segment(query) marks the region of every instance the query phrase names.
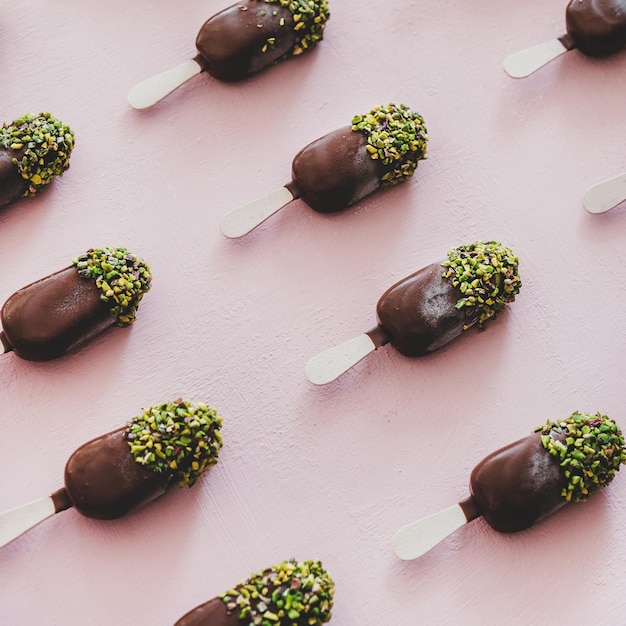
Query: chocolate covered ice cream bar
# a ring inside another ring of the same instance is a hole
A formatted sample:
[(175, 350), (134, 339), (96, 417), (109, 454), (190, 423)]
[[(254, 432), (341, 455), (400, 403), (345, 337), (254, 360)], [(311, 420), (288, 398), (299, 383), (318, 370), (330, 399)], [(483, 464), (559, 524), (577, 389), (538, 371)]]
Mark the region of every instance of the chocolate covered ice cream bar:
[(521, 281), (518, 270), (519, 261), (510, 249), (495, 241), (479, 242), (450, 249), (444, 261), (426, 266), (393, 285), (381, 296), (377, 304), (378, 325), (373, 329), (345, 343), (325, 351), (312, 358), (306, 366), (306, 375), (313, 384), (321, 385), (332, 381), (373, 351), (389, 343), (403, 355), (411, 357), (424, 356), (447, 344), (474, 325), (482, 327), (490, 320), (495, 318), (520, 291)]
[(510, 55), (504, 62), (505, 72), (515, 78), (523, 78), (533, 73), (549, 62), (568, 51), (575, 49), (588, 56), (595, 57), (604, 57), (620, 51), (626, 46), (626, 0), (571, 0), (566, 9), (566, 34), (560, 37)]
[(320, 213), (333, 213), (352, 205), (378, 189), (389, 187), (408, 180), (414, 173), (419, 161), (426, 157), (428, 137), (423, 117), (406, 105), (390, 103), (373, 109), (366, 114), (354, 116), (350, 124), (327, 134), (309, 144), (297, 153), (292, 162), (292, 180), (283, 187), (262, 198), (238, 208), (226, 215), (221, 224), (222, 233), (229, 238), (237, 238), (246, 234), (295, 199), (300, 198), (311, 208)]
[(69, 167), (69, 162), (75, 141), (73, 131), (49, 113), (41, 113), (37, 115), (27, 114), (9, 123), (4, 123), (0, 129), (0, 208), (5, 206), (23, 197), (35, 196), (55, 178), (62, 175)]
[(192, 487), (208, 468), (216, 464), (222, 441), (220, 430), (222, 421), (216, 410), (203, 403), (194, 403), (181, 399), (146, 408), (125, 426), (87, 442), (78, 448), (68, 459), (65, 469), (65, 486), (51, 495), (0, 515), (0, 546), (5, 545), (45, 519), (72, 506), (86, 517), (105, 520), (118, 518), (160, 497), (173, 485)]
[(94, 248), (72, 260), (71, 266), (53, 273), (18, 290), (4, 304), (0, 312), (1, 329), (0, 339), (5, 352), (13, 351), (16, 355), (26, 360), (43, 361), (56, 358), (80, 346), (104, 330), (114, 325), (122, 327), (128, 326), (135, 321), (137, 309), (144, 294), (149, 290), (152, 279), (149, 266), (141, 259), (130, 253), (126, 248)]
[(323, 38), (325, 27), (330, 15), (326, 0), (243, 0), (221, 11), (205, 22), (198, 33), (196, 41), (197, 55), (184, 63), (138, 84), (128, 93), (128, 101), (134, 108), (141, 109), (152, 106), (181, 85), (203, 71), (222, 81), (237, 81), (253, 75), (277, 62), (299, 55), (314, 48)]
[(493, 529), (502, 532), (515, 532), (528, 528), (568, 503), (586, 500), (594, 491), (609, 484), (626, 459), (626, 449), (623, 435), (616, 423), (605, 415), (574, 413), (566, 419), (548, 422), (536, 428), (534, 433), (490, 454), (475, 466), (470, 477), (470, 497), (454, 506), (404, 527), (397, 532), (393, 540), (394, 552), (402, 559), (417, 558), (464, 524), (482, 516)]
[(253, 625), (292, 626), (320, 626), (330, 621), (333, 603), (334, 583), (332, 579), (319, 561), (302, 561), (288, 560), (254, 574), (229, 590), (190, 611), (176, 622), (174, 626), (243, 626)]

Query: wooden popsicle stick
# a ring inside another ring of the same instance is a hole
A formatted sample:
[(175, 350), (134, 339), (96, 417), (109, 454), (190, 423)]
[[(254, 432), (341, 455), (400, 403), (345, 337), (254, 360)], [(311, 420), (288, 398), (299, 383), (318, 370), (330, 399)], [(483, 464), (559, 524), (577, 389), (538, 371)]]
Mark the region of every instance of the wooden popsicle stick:
[(132, 87), (127, 96), (127, 100), (134, 109), (143, 109), (151, 107), (189, 80), (203, 71), (203, 69), (195, 59), (190, 59), (170, 69), (149, 78)]
[(448, 536), (470, 521), (459, 503), (455, 505), (402, 527), (393, 535), (392, 544), (394, 553), (402, 560), (411, 560), (423, 555)]
[(626, 173), (624, 173), (591, 186), (584, 194), (582, 204), (589, 213), (598, 214), (606, 212), (620, 204), (626, 201)]
[(227, 213), (220, 224), (220, 228), (225, 237), (232, 238), (238, 238), (243, 236), (258, 226), (283, 207), (290, 202), (295, 199), (295, 195), (285, 186), (271, 193), (264, 197), (247, 204), (241, 206)]
[(3, 547), (57, 512), (56, 505), (51, 495), (31, 502), (25, 505), (20, 506), (0, 514), (0, 547)]
[(306, 366), (305, 371), (308, 380), (315, 385), (324, 385), (333, 381), (375, 350), (377, 346), (368, 334), (362, 334), (346, 342), (322, 352), (310, 359)]
[(506, 58), (503, 65), (506, 73), (513, 78), (523, 78), (528, 76), (569, 50), (560, 39), (554, 39), (523, 50), (522, 50), (511, 55)]

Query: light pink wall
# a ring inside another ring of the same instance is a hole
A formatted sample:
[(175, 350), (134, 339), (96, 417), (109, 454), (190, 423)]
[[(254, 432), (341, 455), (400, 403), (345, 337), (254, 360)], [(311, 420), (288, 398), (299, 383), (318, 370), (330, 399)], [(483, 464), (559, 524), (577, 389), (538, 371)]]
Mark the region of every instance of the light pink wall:
[[(473, 2), (463, 0), (371, 2), (333, 0), (326, 38), (315, 52), (239, 84), (222, 84), (206, 76), (198, 77), (150, 111), (133, 111), (125, 95), (136, 82), (193, 56), (195, 35), (205, 19), (226, 5), (221, 0), (0, 1), (0, 113), (7, 122), (27, 111), (49, 110), (75, 128), (77, 144), (69, 172), (41, 197), (6, 208), (0, 215), (0, 302), (27, 283), (63, 266), (89, 246), (124, 245), (151, 262), (155, 280), (132, 330), (111, 330), (77, 354), (41, 365), (4, 355), (0, 364), (0, 511), (46, 495), (61, 486), (64, 462), (78, 444), (123, 424), (143, 407), (181, 396), (218, 406), (224, 420), (221, 462), (191, 491), (178, 490), (127, 518), (108, 523), (88, 520), (70, 509), (41, 525), (0, 552), (0, 622), (14, 626), (172, 624), (179, 616), (257, 569), (289, 557), (321, 559), (336, 580), (335, 626), (373, 626), (621, 623), (626, 581), (626, 475), (587, 503), (570, 507), (525, 533), (504, 536), (477, 520), (415, 562), (401, 563), (391, 551), (390, 538), (399, 526), (465, 498), (470, 470), (487, 453), (530, 432), (534, 426), (578, 411), (607, 413), (626, 427), (624, 400), (626, 215), (622, 208), (601, 216), (586, 215), (580, 201), (587, 186), (625, 170), (626, 54), (594, 61), (573, 51), (527, 80), (514, 81), (500, 67), (507, 54), (563, 34), (565, 1)], [(394, 281), (443, 256), (452, 245), (497, 238), (519, 255), (524, 286), (518, 300), (482, 334), (474, 331), (428, 358), (405, 359), (390, 347), (372, 355), (334, 384), (318, 389), (305, 380), (304, 365), (313, 354), (373, 327), (377, 299)], [(291, 159), (303, 145), (371, 108), (391, 101), (405, 103), (422, 112), (431, 135), (429, 156), (409, 184), (372, 196), (344, 213), (324, 217), (296, 202), (239, 242), (224, 239), (218, 224), (228, 210), (272, 191), (289, 180)]]

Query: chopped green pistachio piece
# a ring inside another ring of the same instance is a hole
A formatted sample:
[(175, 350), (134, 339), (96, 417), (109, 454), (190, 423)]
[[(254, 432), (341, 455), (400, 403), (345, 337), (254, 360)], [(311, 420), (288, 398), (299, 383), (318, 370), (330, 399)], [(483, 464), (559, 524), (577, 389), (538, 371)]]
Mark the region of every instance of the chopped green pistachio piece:
[(220, 595), (229, 613), (235, 613), (242, 624), (266, 626), (279, 623), (287, 626), (319, 626), (330, 621), (333, 603), (334, 583), (319, 561), (309, 561), (297, 562), (292, 559), (255, 574), (235, 587)]
[(0, 128), (0, 147), (17, 153), (12, 160), (17, 167), (20, 174), (28, 183), (24, 196), (33, 196), (43, 187), (48, 184), (57, 176), (61, 176), (69, 166), (69, 159), (75, 143), (74, 132), (51, 114), (46, 112), (37, 115), (27, 114)]
[(548, 452), (558, 460), (568, 482), (560, 494), (568, 501), (585, 501), (591, 493), (601, 487), (608, 485), (613, 479), (621, 464), (626, 463), (626, 450), (624, 437), (616, 423), (605, 415), (598, 413), (594, 415), (574, 412), (569, 418), (557, 421), (549, 421), (543, 426), (539, 426), (534, 430), (541, 433), (541, 443)]
[[(272, 4), (278, 4), (288, 9), (293, 17), (293, 26), (296, 36), (293, 48), (285, 57), (296, 56), (316, 46), (318, 42), (322, 40), (326, 24), (330, 16), (327, 0), (256, 0)], [(268, 39), (267, 46), (273, 48), (274, 42)]]
[(192, 403), (178, 399), (174, 402), (170, 402), (144, 409), (142, 414), (133, 418), (126, 429), (126, 439), (135, 461), (155, 472), (166, 475), (169, 483), (176, 483), (180, 486), (192, 486), (207, 469), (217, 463), (219, 452), (222, 446), (221, 428), (222, 418), (218, 416), (217, 411), (203, 403)]
[(504, 307), (515, 299), (515, 295), (519, 293), (522, 284), (518, 271), (519, 260), (510, 249), (495, 241), (479, 242), (451, 249), (448, 253), (448, 259), (441, 264), (445, 269), (442, 276), (449, 279), (453, 285), (459, 289), (462, 295), (456, 304), (456, 308), (466, 307), (476, 314), (478, 325), (482, 327), (487, 320), (495, 318)]
[(123, 327), (132, 324), (136, 318), (136, 312), (143, 296), (150, 288), (152, 278), (149, 265), (143, 260), (130, 253), (125, 247), (115, 248), (107, 247), (103, 249), (95, 248), (87, 250), (85, 254), (71, 260), (81, 278), (94, 280), (97, 286), (102, 292), (101, 299), (110, 305), (111, 314), (117, 318), (117, 325)]
[(381, 177), (381, 188), (397, 184), (406, 180), (412, 176), (417, 166), (418, 162), (426, 157), (428, 137), (423, 117), (402, 104), (398, 105), (391, 103), (385, 106), (377, 106), (365, 115), (357, 115), (352, 120), (352, 130), (366, 136), (368, 142), (366, 149), (372, 159), (381, 161), (384, 172)]

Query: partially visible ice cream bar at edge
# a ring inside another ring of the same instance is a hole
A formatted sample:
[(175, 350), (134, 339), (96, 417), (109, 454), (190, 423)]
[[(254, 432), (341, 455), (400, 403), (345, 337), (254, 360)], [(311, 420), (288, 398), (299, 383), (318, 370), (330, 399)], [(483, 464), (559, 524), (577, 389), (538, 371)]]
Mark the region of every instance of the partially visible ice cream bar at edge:
[(424, 553), (462, 525), (480, 516), (495, 530), (502, 532), (515, 532), (528, 528), (568, 503), (585, 500), (597, 489), (609, 484), (626, 459), (626, 449), (623, 435), (614, 421), (599, 413), (594, 415), (575, 412), (568, 419), (549, 421), (543, 426), (537, 427), (534, 433), (492, 453), (475, 466), (470, 477), (470, 497), (454, 506), (404, 527), (397, 532), (393, 539), (394, 550), (401, 559), (413, 559)]
[(73, 260), (71, 266), (51, 274), (18, 290), (3, 304), (0, 314), (1, 327), (0, 338), (5, 352), (13, 351), (16, 355), (26, 360), (43, 361), (56, 358), (80, 346), (104, 330), (114, 325), (124, 327), (134, 323), (139, 304), (145, 292), (149, 290), (152, 278), (148, 264), (124, 248), (111, 248), (91, 249), (81, 256)]
[(0, 546), (5, 545), (48, 517), (73, 506), (85, 517), (105, 520), (118, 518), (160, 497), (173, 485), (192, 486), (208, 468), (215, 464), (222, 444), (220, 431), (222, 420), (214, 409), (203, 403), (194, 403), (180, 399), (144, 409), (124, 427), (91, 440), (79, 447), (69, 458), (65, 467), (65, 486), (49, 496), (0, 515)]
[(335, 589), (333, 580), (319, 561), (302, 561), (288, 560), (254, 574), (227, 591), (188, 612), (176, 622), (174, 626), (241, 626), (253, 624), (279, 626), (321, 626), (331, 620), (334, 594)]
[(567, 51), (575, 49), (588, 56), (595, 57), (604, 57), (618, 52), (626, 47), (626, 0), (571, 0), (566, 9), (566, 34), (562, 36), (510, 55), (504, 62), (504, 70), (513, 78), (522, 78), (531, 74)]
[(559, 39), (567, 49), (576, 48), (584, 54), (590, 56), (606, 56), (622, 50), (626, 45), (626, 0), (571, 0), (566, 9), (566, 26), (567, 34)]
[(49, 113), (41, 113), (37, 115), (27, 114), (9, 123), (5, 123), (0, 129), (0, 208), (5, 206), (23, 197), (33, 196), (43, 189), (55, 178), (62, 175), (69, 167), (69, 161), (74, 145), (74, 134), (72, 130)]
[(323, 39), (325, 26), (330, 16), (327, 0), (245, 0), (220, 11), (205, 22), (198, 33), (196, 41), (197, 55), (184, 63), (138, 84), (128, 94), (129, 103), (135, 108), (142, 109), (153, 105), (189, 79), (204, 71), (221, 81), (237, 81), (253, 75), (274, 64), (292, 57), (296, 57), (313, 48)]
[(484, 326), (488, 320), (494, 319), (519, 292), (522, 285), (518, 270), (519, 261), (510, 249), (495, 241), (479, 242), (451, 249), (446, 260), (426, 266), (393, 285), (381, 296), (377, 304), (378, 325), (374, 329), (347, 342), (319, 354), (310, 360), (306, 368), (307, 377), (315, 384), (325, 384), (333, 380), (373, 351), (389, 343), (405, 356), (414, 357), (426, 355), (447, 344), (473, 325)]
[(390, 104), (376, 107), (366, 114), (354, 116), (350, 125), (331, 132), (305, 146), (294, 158), (292, 164), (292, 179), (288, 184), (265, 197), (238, 208), (226, 215), (221, 224), (221, 230), (226, 237), (235, 238), (243, 236), (293, 200), (300, 198), (315, 211), (322, 213), (337, 212), (357, 202), (378, 189), (392, 186), (407, 180), (413, 175), (419, 161), (426, 157), (428, 137), (423, 117), (405, 105)]

